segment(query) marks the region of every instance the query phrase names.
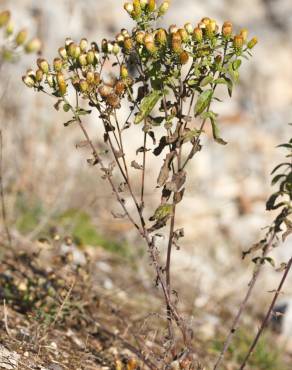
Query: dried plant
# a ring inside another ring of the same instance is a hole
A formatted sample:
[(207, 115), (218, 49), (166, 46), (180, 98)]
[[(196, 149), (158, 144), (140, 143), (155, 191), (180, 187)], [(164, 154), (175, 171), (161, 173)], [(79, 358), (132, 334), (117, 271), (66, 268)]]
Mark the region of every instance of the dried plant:
[[(157, 286), (161, 288), (165, 302), (168, 331), (165, 361), (171, 363), (178, 353), (175, 347), (179, 331), (187, 352), (191, 347), (191, 332), (177, 307), (177, 297), (172, 287), (171, 268), (172, 248), (177, 248), (184, 233), (183, 229), (177, 229), (175, 225), (177, 208), (184, 195), (188, 164), (202, 148), (201, 138), (207, 125), (210, 124), (215, 142), (226, 145), (219, 132), (218, 116), (211, 108), (213, 101), (221, 101), (215, 96), (218, 85), (225, 85), (231, 98), (233, 88), (239, 78), (239, 70), (243, 59), (248, 59), (258, 39), (247, 40), (248, 31), (244, 29), (234, 35), (232, 23), (227, 20), (220, 29), (215, 20), (205, 17), (194, 27), (190, 22), (180, 28), (172, 24), (168, 30), (154, 27), (155, 22), (164, 15), (170, 4), (165, 0), (159, 7), (155, 0), (134, 0), (132, 4), (127, 2), (124, 7), (135, 22), (135, 28), (130, 32), (123, 28), (113, 41), (103, 39), (100, 46), (93, 41), (90, 45), (84, 37), (78, 44), (69, 38), (59, 50), (59, 56), (50, 63), (41, 57), (37, 61), (37, 69), (28, 71), (23, 80), (28, 87), (56, 98), (55, 108), (72, 114), (64, 126), (79, 125), (92, 152), (92, 158), (87, 160), (90, 165), (99, 167), (103, 177), (109, 184), (123, 211), (118, 217), (126, 216), (146, 242), (151, 262), (155, 269)], [(152, 216), (147, 220), (145, 214), (151, 206), (145, 203), (145, 179), (150, 170), (148, 157), (153, 154), (160, 165), (156, 187), (161, 188), (161, 201), (152, 212)], [(134, 138), (137, 145), (136, 156), (141, 156), (141, 164), (125, 151), (125, 141), (128, 136), (133, 141), (134, 125), (140, 125), (140, 135)], [(97, 137), (91, 138), (83, 119), (94, 111), (98, 111), (99, 117)], [(169, 227), (166, 261), (162, 261), (161, 252), (157, 245), (157, 239), (162, 235), (160, 229)], [(137, 186), (137, 175), (131, 176), (130, 166), (134, 168), (141, 177)], [(124, 201), (127, 195), (135, 206), (134, 212), (128, 202)], [(102, 138), (105, 145), (94, 145)]]

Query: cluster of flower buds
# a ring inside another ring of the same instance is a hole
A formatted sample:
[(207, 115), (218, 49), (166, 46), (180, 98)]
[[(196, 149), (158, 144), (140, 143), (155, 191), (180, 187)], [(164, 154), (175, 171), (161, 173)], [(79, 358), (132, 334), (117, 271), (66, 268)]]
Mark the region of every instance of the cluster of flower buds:
[(133, 2), (127, 2), (124, 4), (124, 8), (127, 12), (133, 19), (137, 21), (142, 20), (144, 21), (148, 19), (153, 19), (152, 17), (153, 15), (159, 17), (164, 15), (167, 11), (169, 7), (169, 0), (165, 0), (158, 6), (156, 2), (156, 0), (133, 0)]
[(26, 53), (36, 53), (40, 51), (41, 47), (41, 42), (39, 38), (35, 38), (29, 39), (28, 36), (28, 32), (25, 28), (21, 30), (14, 34), (14, 25), (11, 19), (11, 12), (7, 10), (0, 12), (0, 28), (4, 28), (5, 36), (7, 39), (7, 45), (4, 46), (3, 51), (3, 55), (4, 59), (11, 60), (16, 55), (13, 55), (22, 51)]

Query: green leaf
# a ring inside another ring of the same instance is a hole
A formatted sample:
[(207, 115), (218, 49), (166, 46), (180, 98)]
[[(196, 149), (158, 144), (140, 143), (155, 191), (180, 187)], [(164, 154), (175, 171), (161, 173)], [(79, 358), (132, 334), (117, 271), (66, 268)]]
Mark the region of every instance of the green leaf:
[(86, 115), (91, 113), (91, 110), (87, 110), (80, 108), (76, 111), (76, 115), (79, 116)]
[(141, 122), (145, 118), (149, 115), (161, 97), (162, 93), (162, 92), (157, 90), (153, 90), (150, 94), (144, 97), (141, 102), (140, 108), (140, 112), (136, 115), (134, 123), (137, 124)]
[(234, 70), (233, 65), (233, 63), (230, 63), (228, 69), (228, 71), (232, 81), (235, 83), (237, 83), (239, 79), (239, 74), (238, 70)]
[(64, 112), (68, 112), (71, 108), (70, 104), (67, 103), (63, 105), (63, 108)]
[(65, 128), (66, 127), (70, 125), (71, 124), (76, 122), (76, 119), (72, 119), (64, 123)]
[(213, 81), (213, 77), (211, 76), (207, 76), (205, 77), (204, 77), (200, 83), (200, 86), (203, 87), (209, 84)]
[(220, 134), (219, 129), (216, 123), (216, 119), (217, 115), (214, 112), (210, 111), (202, 114), (202, 118), (205, 119), (210, 119), (210, 120), (212, 127), (212, 131), (214, 140), (218, 143), (222, 145), (226, 145), (228, 143), (220, 137)]
[(201, 114), (209, 105), (212, 99), (213, 94), (213, 90), (212, 89), (208, 89), (200, 94), (200, 96), (199, 96), (195, 106), (195, 116), (197, 116)]
[(163, 204), (158, 207), (155, 212), (151, 219), (152, 220), (161, 220), (166, 218), (172, 215), (173, 209), (173, 205), (171, 204)]
[(237, 59), (232, 63), (232, 67), (234, 71), (237, 71), (240, 67), (242, 63), (243, 62), (239, 59)]

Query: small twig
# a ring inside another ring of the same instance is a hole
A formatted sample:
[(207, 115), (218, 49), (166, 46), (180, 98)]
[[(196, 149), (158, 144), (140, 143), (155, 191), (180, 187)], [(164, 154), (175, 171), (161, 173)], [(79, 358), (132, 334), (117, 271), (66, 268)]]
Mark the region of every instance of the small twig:
[(8, 314), (6, 305), (6, 301), (4, 298), (3, 303), (3, 312), (4, 316), (3, 320), (6, 332), (9, 337), (11, 337), (11, 333), (8, 325)]
[(7, 218), (5, 203), (4, 189), (3, 182), (3, 137), (1, 129), (0, 132), (0, 190), (1, 204), (1, 208), (3, 223), (7, 238), (8, 244), (10, 246), (11, 246), (12, 240), (8, 225)]
[(239, 370), (243, 370), (245, 367), (249, 359), (255, 348), (260, 337), (268, 322), (275, 305), (279, 295), (291, 268), (292, 264), (292, 257), (291, 257), (286, 267), (283, 275), (279, 285), (274, 295), (273, 299), (265, 316), (259, 329), (257, 334), (252, 343), (245, 358), (244, 359), (242, 364)]

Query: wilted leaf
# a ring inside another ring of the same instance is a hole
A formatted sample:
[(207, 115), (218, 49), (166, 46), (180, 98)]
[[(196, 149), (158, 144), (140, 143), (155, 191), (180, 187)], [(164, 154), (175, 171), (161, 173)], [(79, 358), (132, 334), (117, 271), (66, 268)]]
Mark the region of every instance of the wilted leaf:
[(185, 188), (184, 188), (180, 191), (175, 193), (174, 196), (174, 201), (176, 204), (180, 202), (182, 202), (180, 201), (184, 198), (183, 197), (185, 190)]
[(212, 131), (214, 140), (218, 143), (222, 145), (226, 145), (228, 143), (221, 138), (220, 137), (219, 129), (216, 123), (216, 115), (214, 112), (210, 111), (202, 114), (202, 118), (206, 119), (210, 119), (210, 120), (212, 127)]
[(73, 123), (77, 122), (76, 121), (75, 119), (72, 119), (64, 123), (65, 128), (66, 127)]
[(167, 180), (169, 176), (170, 168), (172, 161), (175, 155), (175, 154), (174, 150), (166, 155), (163, 166), (161, 168), (157, 181), (158, 186), (163, 186)]
[(162, 94), (160, 90), (153, 90), (151, 93), (142, 99), (140, 107), (140, 111), (136, 116), (134, 122), (136, 124), (140, 123), (145, 118), (149, 115), (161, 97), (161, 93)]
[(136, 168), (134, 169), (142, 170), (143, 168), (143, 166), (138, 164), (134, 159), (131, 163), (131, 167)]
[(212, 89), (208, 89), (200, 94), (200, 96), (199, 96), (195, 106), (195, 116), (197, 116), (201, 114), (209, 105), (211, 101), (213, 95), (213, 91)]
[(186, 172), (184, 171), (179, 171), (179, 172), (173, 175), (171, 181), (166, 183), (165, 188), (170, 191), (173, 192), (178, 192), (185, 182), (186, 180)]

